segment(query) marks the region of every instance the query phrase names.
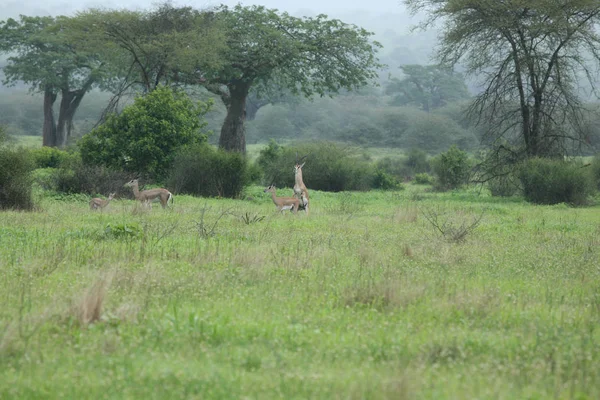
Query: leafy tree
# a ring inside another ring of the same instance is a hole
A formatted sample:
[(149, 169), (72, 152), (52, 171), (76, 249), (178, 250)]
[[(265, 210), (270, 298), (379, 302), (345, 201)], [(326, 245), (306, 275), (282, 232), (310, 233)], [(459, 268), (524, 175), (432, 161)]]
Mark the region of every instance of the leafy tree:
[[(4, 84), (13, 85), (20, 81), (29, 85), (32, 92), (43, 93), (44, 103), (43, 146), (65, 146), (72, 132), (72, 123), (75, 113), (86, 93), (103, 79), (106, 66), (94, 52), (84, 50), (77, 35), (72, 35), (67, 27), (72, 19), (64, 16), (54, 17), (35, 17), (21, 16), (19, 20), (11, 19), (0, 22), (0, 53), (12, 54), (3, 70), (5, 75)], [(53, 106), (59, 94), (61, 98), (58, 119), (55, 119)]]
[(430, 110), (443, 107), (449, 103), (466, 99), (470, 97), (466, 84), (462, 75), (446, 68), (434, 65), (430, 65), (426, 66), (413, 64), (414, 65), (402, 65), (401, 68), (405, 76), (403, 79), (393, 78), (390, 80), (386, 88), (386, 93), (393, 96), (392, 104), (401, 106), (408, 105), (416, 105), (426, 112), (430, 112)]
[(120, 115), (111, 114), (103, 124), (78, 141), (84, 163), (88, 164), (102, 165), (134, 173), (146, 173), (156, 178), (164, 178), (175, 156), (175, 152), (182, 147), (206, 141), (206, 132), (202, 132), (206, 124), (201, 118), (210, 109), (211, 103), (193, 103), (183, 91), (160, 86), (144, 97), (138, 97), (133, 104), (125, 108)]
[(324, 95), (338, 92), (339, 88), (354, 89), (364, 85), (378, 76), (375, 69), (379, 67), (375, 54), (378, 43), (368, 41), (371, 34), (365, 30), (322, 15), (312, 18), (298, 18), (259, 6), (238, 6), (231, 9), (225, 6), (219, 7), (215, 13), (225, 27), (227, 48), (223, 54), (224, 59), (223, 68), (207, 71), (205, 75), (205, 87), (220, 96), (227, 108), (227, 114), (221, 130), (219, 145), (226, 150), (245, 151), (245, 134), (246, 102), (251, 89), (256, 89), (260, 92), (261, 88), (276, 87), (289, 90), (293, 95), (302, 94), (309, 97), (315, 94)]
[(576, 93), (580, 72), (592, 83), (594, 74), (591, 65), (600, 61), (598, 25), (600, 21), (600, 3), (596, 0), (521, 0), (492, 1), (487, 0), (403, 0), (413, 12), (426, 11), (430, 17), (422, 24), (426, 27), (441, 19), (445, 20), (437, 57), (442, 65), (451, 66), (459, 62), (464, 63), (467, 74), (481, 78), (484, 90), (477, 97), (470, 110), (480, 124), (486, 124), (486, 133), (496, 141), (502, 138), (518, 145), (524, 157), (543, 156), (567, 152), (568, 141), (581, 139), (582, 102)]
[(118, 86), (112, 88), (118, 95), (132, 87), (141, 88), (146, 94), (161, 85), (172, 86), (186, 84), (198, 84), (202, 79), (202, 74), (207, 68), (216, 69), (221, 68), (220, 53), (223, 49), (224, 39), (214, 13), (197, 10), (190, 7), (175, 7), (168, 3), (163, 3), (153, 10), (143, 11), (91, 9), (78, 15), (80, 24), (89, 27), (87, 38), (88, 46), (96, 48), (103, 58), (118, 67), (119, 79)]

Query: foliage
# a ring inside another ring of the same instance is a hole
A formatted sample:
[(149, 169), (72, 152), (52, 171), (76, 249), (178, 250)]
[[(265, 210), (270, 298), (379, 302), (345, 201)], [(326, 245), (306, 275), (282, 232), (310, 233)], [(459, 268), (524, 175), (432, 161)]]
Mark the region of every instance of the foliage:
[(375, 169), (373, 178), (372, 187), (376, 189), (390, 190), (394, 190), (403, 189), (403, 187), (396, 177), (395, 177), (380, 169)]
[(76, 22), (79, 26), (87, 28), (86, 44), (101, 54), (102, 58), (115, 67), (115, 72), (119, 79), (111, 89), (117, 94), (132, 86), (141, 88), (148, 93), (161, 85), (167, 86), (179, 84), (198, 84), (207, 68), (213, 70), (221, 67), (220, 54), (224, 50), (224, 37), (213, 12), (197, 10), (190, 7), (174, 7), (170, 2), (162, 2), (152, 9), (139, 11), (91, 9), (78, 15)]
[(227, 48), (223, 53), (223, 68), (205, 74), (205, 87), (220, 96), (228, 110), (221, 132), (219, 145), (229, 150), (245, 151), (245, 128), (244, 124), (246, 101), (252, 88), (258, 95), (274, 90), (289, 91), (295, 95), (301, 94), (308, 97), (317, 94), (321, 96), (338, 92), (341, 88), (351, 90), (365, 85), (377, 77), (376, 69), (380, 66), (375, 56), (379, 44), (370, 40), (371, 33), (365, 30), (322, 15), (300, 18), (260, 6), (246, 6), (238, 5), (232, 8), (225, 6), (217, 8), (216, 16), (224, 25)]
[(182, 147), (191, 145), (205, 141), (207, 133), (202, 131), (206, 124), (202, 118), (211, 107), (211, 103), (194, 103), (184, 92), (164, 87), (160, 87), (143, 97), (138, 97), (133, 104), (125, 108), (121, 114), (110, 116), (105, 123), (86, 135), (78, 142), (84, 164), (99, 165), (128, 172), (148, 174), (151, 178), (160, 179), (165, 177), (174, 159), (176, 151)]
[(598, 28), (600, 20), (600, 3), (596, 0), (534, 0), (526, 2), (519, 1), (455, 0), (403, 0), (413, 13), (426, 10), (429, 17), (423, 24), (424, 28), (439, 20), (444, 20), (437, 58), (441, 65), (450, 67), (460, 62), (465, 67), (465, 74), (481, 78), (483, 89), (470, 109), (470, 113), (478, 122), (486, 127), (486, 135), (493, 144), (503, 138), (523, 149), (524, 156), (548, 156), (567, 153), (569, 143), (583, 139), (583, 108), (577, 92), (579, 78), (587, 79), (594, 88), (592, 63), (600, 64), (600, 55), (597, 50), (600, 43)]
[(230, 153), (220, 149), (218, 150), (207, 144), (199, 144), (182, 149), (176, 156), (171, 170), (168, 177), (168, 186), (174, 188), (174, 192), (209, 197), (239, 198), (245, 187), (251, 182), (250, 169), (247, 159), (243, 154), (235, 152)]
[(401, 181), (408, 180), (413, 173), (413, 170), (407, 165), (407, 161), (405, 158), (397, 157), (391, 157), (387, 156), (389, 157), (384, 157), (376, 161), (375, 165), (375, 169), (383, 171), (387, 174), (393, 176), (396, 180)]
[(256, 163), (263, 166), (264, 180), (265, 184), (274, 184), (278, 187), (294, 187), (294, 172), (293, 168), (296, 158), (296, 154), (308, 155), (303, 171), (303, 180), (308, 189), (327, 191), (367, 190), (373, 186), (374, 171), (372, 167), (355, 148), (331, 142), (323, 142), (299, 143), (288, 146), (277, 147), (273, 145), (265, 153), (261, 153)]
[(392, 104), (401, 106), (410, 105), (416, 105), (426, 112), (443, 107), (450, 103), (470, 98), (468, 90), (463, 77), (460, 73), (455, 72), (436, 65), (425, 65), (409, 64), (400, 66), (404, 74), (404, 79), (393, 78), (389, 81), (385, 89), (386, 94), (393, 95)]
[(591, 163), (590, 168), (591, 166), (591, 173), (596, 186), (596, 190), (600, 190), (600, 153), (594, 157), (594, 158)]
[[(18, 21), (11, 18), (0, 22), (0, 54), (4, 53), (11, 54), (8, 64), (3, 69), (5, 77), (4, 84), (13, 85), (22, 82), (30, 86), (31, 92), (44, 93), (44, 146), (65, 146), (72, 130), (72, 121), (81, 101), (87, 92), (107, 78), (108, 67), (98, 56), (97, 49), (83, 49), (84, 42), (77, 32), (67, 28), (72, 25), (73, 18), (63, 16), (55, 17), (30, 17), (22, 15)], [(53, 106), (59, 94), (61, 98), (58, 119), (54, 118)]]
[(54, 190), (60, 193), (71, 194), (82, 194), (93, 195), (113, 193), (117, 193), (119, 197), (132, 195), (130, 190), (123, 187), (124, 183), (130, 180), (132, 176), (130, 173), (114, 170), (103, 166), (84, 164), (80, 158), (74, 156), (60, 166), (60, 168), (50, 170), (49, 176), (42, 176), (40, 181), (46, 185), (51, 185), (50, 189)]
[(491, 178), (487, 183), (492, 196), (505, 197), (509, 197), (514, 195), (520, 192), (519, 183), (515, 176), (511, 173), (503, 175), (499, 175)]
[(434, 177), (427, 173), (419, 173), (414, 175), (414, 181), (416, 184), (425, 185), (431, 185), (435, 183)]
[(589, 197), (595, 190), (591, 175), (589, 169), (583, 168), (580, 163), (572, 162), (568, 162), (558, 159), (554, 159), (532, 158), (524, 162), (519, 169), (519, 176), (523, 189), (523, 194), (526, 200), (532, 203), (541, 204), (550, 204), (565, 203), (573, 205), (583, 205), (587, 203)]
[(78, 155), (67, 151), (52, 147), (41, 147), (39, 148), (31, 149), (30, 154), (35, 165), (35, 168), (58, 168), (65, 163), (67, 163), (74, 159), (78, 157)]
[(34, 166), (27, 152), (22, 150), (8, 147), (4, 147), (0, 145), (0, 209), (17, 209), (28, 210), (33, 208), (31, 172)]
[(451, 146), (449, 150), (434, 157), (431, 161), (432, 170), (436, 178), (435, 185), (438, 190), (447, 190), (456, 189), (461, 187), (469, 182), (472, 164), (467, 153), (455, 146)]
[(408, 168), (410, 168), (413, 173), (421, 173), (430, 171), (430, 165), (428, 161), (426, 152), (418, 148), (414, 148), (409, 151), (407, 155), (407, 159), (405, 163)]

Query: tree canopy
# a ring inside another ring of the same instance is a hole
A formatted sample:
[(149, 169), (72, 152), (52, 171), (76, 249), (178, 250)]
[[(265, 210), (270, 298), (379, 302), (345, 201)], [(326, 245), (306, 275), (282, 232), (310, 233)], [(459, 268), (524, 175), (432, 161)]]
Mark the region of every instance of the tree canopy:
[[(582, 77), (594, 84), (593, 65), (600, 63), (600, 36), (598, 30), (600, 19), (600, 3), (596, 0), (404, 0), (405, 4), (414, 12), (426, 11), (429, 17), (422, 25), (427, 27), (439, 20), (443, 22), (440, 46), (437, 55), (441, 65), (452, 66), (459, 63), (464, 65), (467, 74), (478, 77), (482, 81), (483, 91), (477, 97), (469, 113), (485, 126), (488, 139), (499, 148), (511, 148), (517, 158), (522, 157), (560, 155), (570, 152), (567, 146), (582, 139), (582, 123), (585, 113), (581, 100), (577, 94), (578, 82)], [(510, 146), (500, 145), (507, 142)]]
[[(32, 91), (44, 94), (44, 111), (43, 144), (49, 146), (64, 146), (71, 133), (73, 117), (84, 95), (103, 79), (107, 66), (98, 56), (96, 52), (84, 49), (76, 35), (69, 34), (69, 18), (61, 16), (57, 17), (35, 17), (21, 16), (19, 20), (10, 19), (0, 22), (0, 53), (11, 53), (7, 65), (3, 67), (5, 78), (4, 84), (10, 85), (22, 81), (29, 85)], [(53, 106), (59, 93), (61, 97), (58, 119), (55, 120)]]
[(393, 78), (391, 79), (385, 89), (386, 93), (393, 96), (392, 104), (397, 105), (417, 105), (424, 111), (428, 112), (434, 109), (446, 106), (448, 103), (468, 99), (470, 95), (462, 75), (442, 67), (435, 65), (422, 65), (413, 64), (409, 65), (403, 65), (400, 67), (405, 75), (403, 79)]
[(298, 18), (260, 6), (238, 6), (231, 8), (220, 6), (215, 13), (225, 29), (226, 47), (223, 53), (223, 67), (204, 73), (204, 86), (220, 96), (227, 108), (227, 114), (221, 132), (219, 145), (228, 150), (245, 151), (245, 136), (246, 100), (251, 89), (260, 94), (273, 88), (278, 88), (309, 97), (317, 94), (321, 96), (336, 93), (342, 88), (350, 90), (363, 86), (377, 77), (376, 69), (380, 66), (375, 55), (379, 44), (370, 40), (371, 33), (365, 30), (322, 15), (312, 18)]

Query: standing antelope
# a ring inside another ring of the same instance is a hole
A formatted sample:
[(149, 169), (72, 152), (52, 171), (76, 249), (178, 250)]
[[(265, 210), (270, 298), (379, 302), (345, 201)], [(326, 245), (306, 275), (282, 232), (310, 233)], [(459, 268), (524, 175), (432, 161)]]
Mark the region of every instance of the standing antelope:
[[(309, 195), (306, 187), (303, 181), (302, 172), (302, 168), (306, 162), (301, 162), (308, 156), (306, 155), (299, 160), (297, 159), (294, 168), (295, 178), (294, 192), (294, 196), (301, 200), (301, 208), (305, 210), (307, 216), (309, 212)], [(295, 157), (297, 158), (297, 153)]]
[(124, 186), (132, 188), (135, 198), (143, 204), (149, 206), (150, 210), (152, 208), (151, 201), (160, 201), (161, 205), (164, 209), (168, 205), (169, 199), (173, 205), (174, 201), (172, 193), (167, 190), (163, 188), (158, 188), (145, 190), (140, 192), (137, 179), (134, 179), (124, 185)]
[(265, 193), (270, 192), (273, 202), (276, 206), (279, 211), (282, 212), (286, 210), (290, 210), (296, 214), (300, 205), (300, 201), (294, 197), (276, 197), (276, 187), (272, 184), (267, 187), (264, 191)]
[(114, 197), (116, 193), (111, 193), (106, 201), (100, 198), (92, 198), (89, 203), (90, 209), (91, 210), (95, 210), (99, 209), (103, 210), (110, 202)]

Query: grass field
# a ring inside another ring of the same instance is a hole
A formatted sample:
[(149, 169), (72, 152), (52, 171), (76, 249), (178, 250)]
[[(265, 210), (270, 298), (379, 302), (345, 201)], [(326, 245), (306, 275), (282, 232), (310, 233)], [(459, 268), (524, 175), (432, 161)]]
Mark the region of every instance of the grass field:
[[(595, 399), (600, 398), (600, 213), (599, 207), (575, 209), (564, 206), (532, 206), (515, 199), (499, 200), (474, 191), (436, 194), (410, 184), (404, 192), (311, 193), (311, 215), (276, 214), (270, 199), (257, 187), (250, 189), (250, 200), (218, 200), (176, 196), (174, 209), (143, 211), (130, 200), (116, 200), (103, 212), (89, 212), (85, 197), (41, 198), (37, 212), (0, 212), (0, 399), (54, 398), (259, 399), (319, 398), (324, 399)], [(424, 216), (436, 217), (446, 232), (483, 215), (480, 224), (461, 242), (446, 240)]]

